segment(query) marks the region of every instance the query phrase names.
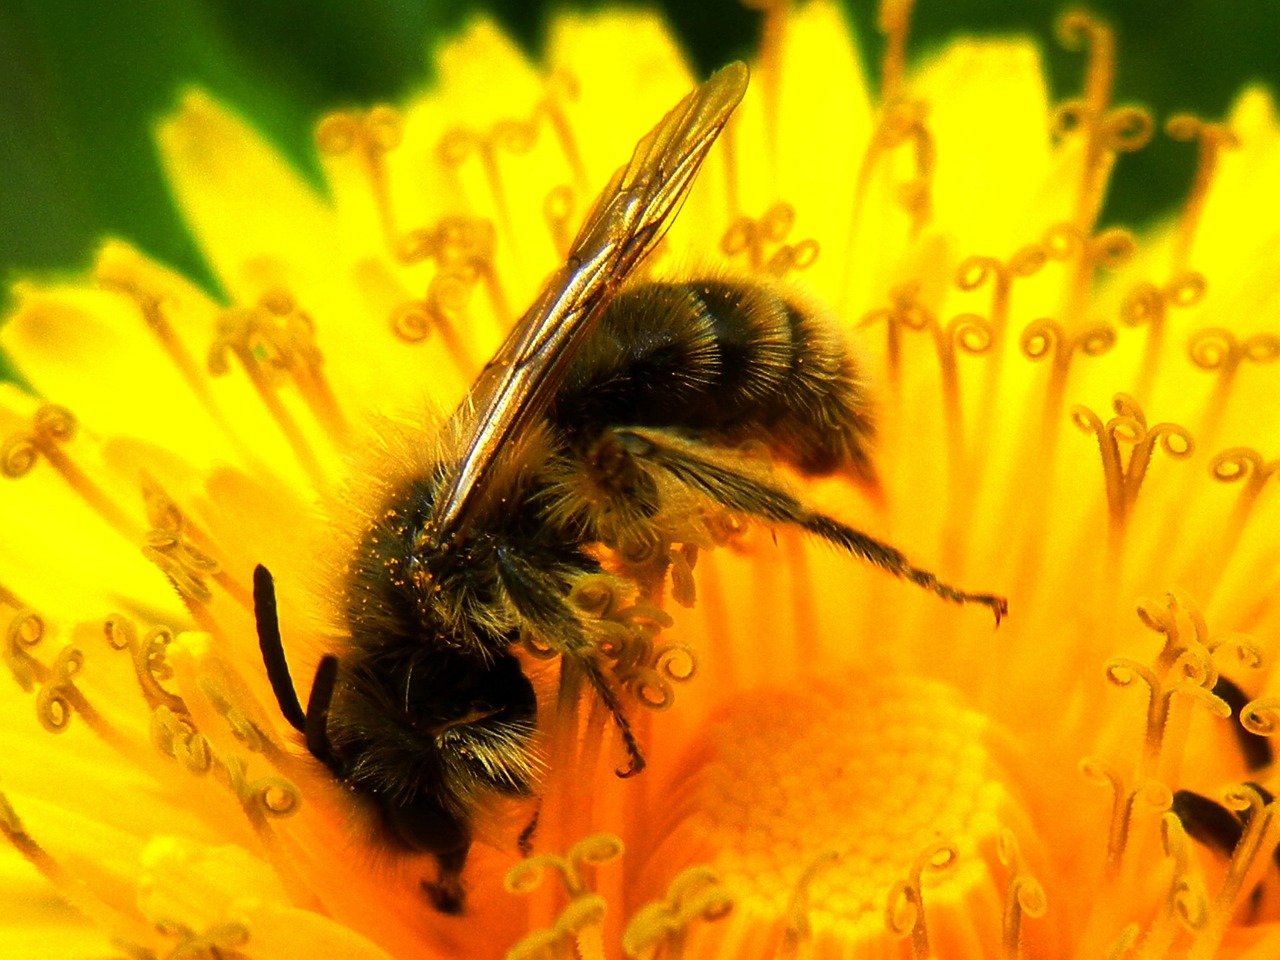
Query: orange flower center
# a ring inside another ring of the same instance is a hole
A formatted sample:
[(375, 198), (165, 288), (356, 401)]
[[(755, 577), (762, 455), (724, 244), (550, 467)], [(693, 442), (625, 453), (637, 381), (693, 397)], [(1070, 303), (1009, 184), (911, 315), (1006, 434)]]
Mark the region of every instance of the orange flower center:
[[(736, 904), (730, 925), (768, 926), (784, 945), (807, 935), (833, 946), (911, 936), (918, 950), (927, 943), (927, 925), (944, 931), (955, 923), (1000, 923), (996, 910), (1019, 867), (1004, 829), (1016, 824), (1024, 837), (1026, 820), (1007, 772), (992, 750), (990, 722), (945, 685), (914, 677), (851, 672), (844, 677), (810, 681), (800, 688), (743, 697), (731, 703), (711, 726), (679, 774), (675, 826), (659, 846), (661, 858), (708, 862)], [(712, 935), (726, 944), (738, 939), (721, 925)], [(660, 872), (669, 877), (677, 865), (666, 863)]]

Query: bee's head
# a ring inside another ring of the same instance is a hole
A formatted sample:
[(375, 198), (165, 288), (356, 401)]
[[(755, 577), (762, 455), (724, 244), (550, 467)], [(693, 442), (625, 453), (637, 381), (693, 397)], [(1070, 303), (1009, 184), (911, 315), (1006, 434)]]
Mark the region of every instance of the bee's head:
[(487, 799), (531, 796), (540, 764), (532, 745), (536, 726), (537, 697), (519, 662), (505, 647), (494, 654), (425, 642), (420, 635), (387, 631), (378, 643), (363, 643), (355, 636), (344, 654), (321, 657), (305, 710), (298, 699), (281, 644), (273, 577), (260, 565), (254, 570), (254, 600), (259, 642), (269, 682), (285, 719), (305, 737), (306, 748), (377, 815), (377, 838), (393, 849), (434, 855), (439, 865), (439, 877), (422, 885), (439, 911), (459, 914), (464, 902), (460, 876), (470, 847), (475, 813)]
[(530, 747), (536, 724), (536, 696), (516, 657), (506, 652), (488, 658), (436, 649), (425, 653), (420, 646), (402, 652), (383, 647), (374, 654), (353, 655), (339, 672), (327, 725), (331, 769), (380, 811), (389, 843), (413, 851), (447, 855), (470, 843), (470, 821), (478, 805), (494, 797), (524, 797), (532, 794), (539, 760)]

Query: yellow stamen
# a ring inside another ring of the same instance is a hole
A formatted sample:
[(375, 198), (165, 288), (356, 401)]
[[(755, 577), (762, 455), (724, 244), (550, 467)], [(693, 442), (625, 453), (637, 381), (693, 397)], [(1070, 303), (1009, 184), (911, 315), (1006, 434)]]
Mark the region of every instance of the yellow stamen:
[[(1144, 934), (1139, 924), (1116, 940), (1114, 932), (1131, 917), (1115, 907), (1148, 886), (1150, 866), (1142, 855), (1150, 851), (1151, 810), (1164, 812), (1174, 801), (1170, 785), (1182, 783), (1180, 769), (1188, 735), (1190, 709), (1172, 710), (1176, 694), (1204, 706), (1222, 720), (1230, 717), (1230, 706), (1213, 692), (1219, 677), (1215, 661), (1220, 651), (1230, 651), (1240, 665), (1253, 669), (1262, 665), (1262, 651), (1250, 637), (1234, 632), (1211, 636), (1208, 623), (1196, 604), (1184, 595), (1172, 592), (1159, 601), (1145, 600), (1137, 607), (1140, 620), (1164, 640), (1152, 667), (1121, 657), (1106, 663), (1107, 678), (1121, 687), (1140, 679), (1150, 689), (1141, 752), (1130, 777), (1100, 759), (1087, 758), (1080, 769), (1093, 780), (1107, 784), (1113, 793), (1106, 856), (1106, 877), (1116, 894), (1099, 899), (1081, 943), (1111, 944), (1114, 955), (1156, 960), (1166, 957), (1182, 928), (1196, 934), (1198, 943), (1213, 935), (1211, 916), (1215, 911), (1229, 910), (1246, 878), (1244, 871), (1261, 869), (1246, 859), (1255, 855), (1242, 840), (1232, 858), (1246, 858), (1235, 877), (1230, 871), (1212, 910), (1188, 852), (1184, 827), (1174, 814), (1164, 814), (1159, 822), (1164, 853), (1172, 862), (1172, 876), (1160, 909)], [(1271, 724), (1270, 705), (1259, 699), (1241, 709), (1245, 730), (1256, 724), (1260, 733)], [(1243, 789), (1227, 804), (1234, 809), (1251, 809), (1260, 817), (1262, 797)]]
[(390, 320), (393, 333), (405, 342), (416, 343), (425, 339), (434, 331), (438, 333), (459, 373), (469, 380), (479, 368), (479, 362), (462, 334), (466, 329), (467, 310), (474, 287), (483, 282), (497, 318), (504, 326), (510, 323), (512, 315), (494, 265), (496, 232), (492, 221), (474, 217), (450, 216), (441, 219), (435, 226), (413, 231), (404, 238), (400, 258), (408, 265), (431, 259), (437, 267), (422, 301), (404, 303), (394, 311)]
[(1105, 955), (1106, 960), (1123, 960), (1132, 953), (1138, 942), (1141, 932), (1140, 926), (1134, 922), (1126, 925), (1120, 934), (1108, 949)]
[(605, 953), (600, 929), (606, 912), (605, 900), (595, 895), (586, 895), (570, 902), (559, 915), (551, 928), (529, 933), (506, 953), (507, 960), (603, 960)]
[(1269, 479), (1280, 475), (1280, 459), (1264, 462), (1262, 455), (1256, 450), (1246, 447), (1234, 447), (1222, 451), (1213, 457), (1209, 465), (1210, 475), (1216, 480), (1226, 483), (1234, 483), (1243, 481), (1238, 498), (1226, 526), (1223, 537), (1223, 554), (1229, 556), (1236, 547), (1263, 488)]
[(992, 297), (988, 321), (996, 340), (1002, 340), (1007, 328), (1010, 298), (1014, 279), (1032, 277), (1050, 261), (1050, 249), (1047, 245), (1036, 243), (1019, 248), (1005, 263), (992, 256), (973, 255), (962, 260), (955, 270), (955, 284), (962, 291), (975, 291), (990, 281), (992, 286)]
[[(665, 710), (674, 704), (675, 695), (671, 682), (688, 682), (697, 671), (696, 653), (687, 643), (655, 643), (660, 633), (672, 625), (672, 618), (658, 606), (645, 602), (626, 604), (623, 599), (622, 582), (608, 575), (593, 574), (578, 578), (570, 592), (569, 602), (584, 615), (590, 618), (587, 625), (601, 654), (612, 661), (612, 672), (618, 681), (644, 706), (654, 710)], [(525, 645), (537, 656), (554, 656), (556, 652), (527, 641)]]
[(569, 898), (576, 898), (589, 892), (582, 870), (584, 866), (597, 867), (616, 861), (625, 853), (622, 841), (613, 835), (599, 834), (583, 839), (574, 844), (565, 855), (540, 854), (527, 858), (509, 871), (504, 882), (507, 890), (512, 893), (527, 894), (540, 887), (548, 871), (558, 875)]
[(916, 170), (914, 178), (900, 183), (897, 188), (898, 199), (909, 215), (911, 223), (909, 235), (916, 237), (932, 216), (932, 197), (931, 192), (936, 161), (936, 145), (925, 123), (928, 108), (921, 102), (904, 102), (886, 110), (882, 124), (877, 131), (880, 149), (888, 151), (908, 144), (911, 148)]
[(105, 721), (77, 687), (75, 681), (84, 666), (85, 656), (80, 648), (70, 645), (62, 648), (49, 671), (49, 676), (36, 694), (36, 713), (41, 726), (50, 733), (63, 733), (68, 727), (74, 714), (78, 714), (91, 729), (106, 741), (117, 747), (123, 747), (123, 741), (119, 733)]
[[(986, 318), (974, 313), (960, 313), (951, 318), (944, 326), (929, 308), (918, 301), (919, 285), (914, 283), (891, 290), (894, 306), (886, 310), (872, 311), (861, 320), (860, 326), (884, 319), (888, 328), (890, 377), (900, 376), (900, 332), (902, 328), (930, 332), (939, 364), (948, 461), (954, 480), (947, 488), (959, 494), (970, 487), (965, 478), (976, 465), (977, 450), (971, 456), (966, 443), (957, 350), (972, 356), (1000, 353), (991, 349), (997, 341), (994, 327)], [(957, 274), (957, 283), (964, 289), (973, 289), (980, 285), (996, 263), (984, 257), (966, 260)], [(954, 542), (959, 532), (954, 526), (948, 533), (947, 556), (955, 555)], [(1007, 283), (1003, 291), (997, 290), (996, 299), (1007, 299)]]
[(545, 82), (546, 96), (535, 106), (534, 119), (541, 118), (549, 124), (570, 169), (573, 179), (573, 186), (580, 196), (586, 196), (591, 188), (585, 164), (572, 127), (564, 110), (564, 103), (577, 101), (581, 95), (578, 78), (562, 68), (551, 73)]
[[(188, 600), (197, 599), (200, 593), (209, 594), (208, 588), (203, 583), (203, 577), (209, 576), (246, 611), (253, 611), (253, 597), (242, 583), (223, 569), (211, 536), (190, 519), (178, 503), (151, 477), (144, 474), (141, 479), (144, 506), (150, 526), (143, 552), (166, 572), (171, 564), (184, 575), (199, 582), (201, 590), (187, 592), (177, 580), (175, 584)], [(160, 560), (149, 551), (159, 555)]]
[(915, 0), (881, 0), (877, 25), (886, 40), (881, 67), (881, 99), (888, 104), (902, 94), (906, 66), (906, 46), (909, 32), (910, 18)]
[(1158, 915), (1144, 937), (1141, 956), (1145, 960), (1160, 960), (1168, 956), (1175, 939), (1181, 930), (1195, 932), (1203, 928), (1208, 918), (1208, 898), (1202, 879), (1191, 862), (1190, 843), (1182, 823), (1175, 814), (1165, 813), (1161, 820), (1161, 838), (1165, 856), (1173, 861), (1173, 874)]
[(223, 311), (217, 321), (217, 333), (208, 355), (208, 371), (214, 377), (226, 375), (230, 369), (228, 355), (234, 356), (244, 370), (261, 401), (286, 438), (296, 457), (318, 488), (325, 488), (325, 471), (300, 426), (279, 395), (278, 388), (286, 370), (299, 362), (295, 352), (298, 347), (283, 322), (291, 311), (283, 308), (286, 302), (275, 296), (267, 295), (254, 307), (236, 307)]
[(1175, 696), (1187, 697), (1224, 719), (1232, 715), (1229, 705), (1209, 689), (1216, 680), (1216, 671), (1199, 672), (1199, 675), (1183, 675), (1181, 671), (1174, 672), (1175, 679), (1171, 682), (1164, 681), (1148, 666), (1131, 658), (1117, 657), (1107, 661), (1104, 668), (1107, 679), (1118, 688), (1128, 686), (1140, 679), (1148, 689), (1148, 699), (1143, 746), (1143, 759), (1138, 775), (1155, 776), (1159, 767), (1171, 706)]
[(1050, 369), (1043, 402), (1041, 428), (1045, 448), (1041, 456), (1052, 462), (1056, 449), (1058, 430), (1067, 382), (1073, 360), (1079, 355), (1094, 358), (1107, 354), (1116, 343), (1116, 332), (1110, 324), (1093, 325), (1070, 335), (1059, 322), (1044, 317), (1027, 325), (1021, 334), (1020, 347), (1024, 356), (1034, 361), (1049, 357)]
[[(237, 804), (260, 844), (261, 852), (295, 903), (318, 908), (314, 883), (305, 876), (290, 850), (281, 843), (273, 822), (296, 815), (302, 807), (302, 793), (293, 781), (277, 771), (291, 759), (250, 715), (257, 711), (234, 672), (211, 651), (208, 635), (184, 633), (170, 647), (170, 661), (188, 713), (178, 714), (162, 704), (152, 712), (151, 734), (157, 749), (178, 761), (192, 775), (217, 781), (235, 797)], [(200, 811), (210, 817), (225, 816), (216, 800)], [(270, 772), (253, 776), (250, 767), (270, 764)], [(232, 750), (237, 745), (256, 751), (247, 758)]]
[(148, 705), (153, 711), (163, 706), (174, 713), (183, 714), (187, 711), (182, 699), (164, 688), (160, 682), (172, 678), (172, 671), (165, 661), (166, 650), (173, 639), (172, 631), (162, 626), (156, 626), (139, 639), (136, 625), (123, 615), (113, 614), (104, 621), (104, 636), (111, 649), (130, 652), (139, 685)]
[[(810, 939), (815, 956), (885, 948), (886, 894), (894, 888), (890, 909), (895, 931), (910, 936), (916, 917), (906, 915), (930, 857), (916, 857), (926, 847), (936, 855), (939, 834), (950, 838), (946, 849), (964, 857), (965, 869), (949, 872), (939, 889), (944, 931), (960, 911), (999, 901), (1007, 884), (997, 880), (1002, 871), (991, 855), (1000, 824), (1026, 822), (985, 744), (986, 721), (965, 708), (946, 686), (915, 678), (852, 673), (844, 677), (805, 681), (798, 689), (757, 691), (728, 704), (719, 722), (693, 747), (654, 848), (664, 852), (660, 863), (646, 866), (674, 872), (707, 860), (737, 907), (713, 933), (695, 935), (688, 952), (700, 955), (699, 944), (778, 942), (797, 948)], [(991, 916), (991, 929), (999, 931), (999, 917)]]
[(1245, 784), (1223, 792), (1223, 804), (1231, 809), (1245, 814), (1243, 835), (1233, 851), (1226, 875), (1210, 907), (1208, 920), (1197, 936), (1188, 954), (1189, 960), (1211, 960), (1220, 945), (1240, 894), (1267, 864), (1269, 852), (1276, 844), (1276, 802), (1265, 800), (1255, 787)]
[(250, 942), (250, 932), (246, 924), (235, 922), (217, 924), (199, 932), (181, 923), (161, 920), (156, 923), (158, 932), (177, 941), (172, 950), (166, 954), (164, 960), (182, 960), (186, 958), (217, 957), (239, 953), (239, 949)]
[(784, 243), (794, 225), (796, 214), (794, 207), (786, 202), (777, 202), (760, 217), (740, 216), (732, 222), (720, 239), (720, 249), (729, 259), (745, 255), (750, 270), (754, 272), (764, 271), (776, 277), (784, 277), (793, 270), (805, 270), (816, 261), (820, 252), (818, 242), (810, 237), (794, 243)]
[(1239, 367), (1246, 361), (1255, 364), (1268, 364), (1280, 359), (1280, 336), (1269, 333), (1261, 333), (1239, 340), (1230, 329), (1215, 327), (1199, 330), (1192, 334), (1187, 343), (1188, 356), (1195, 366), (1206, 371), (1216, 371), (1217, 377), (1213, 393), (1204, 413), (1202, 430), (1205, 437), (1213, 437), (1219, 427)]
[[(262, 295), (252, 313), (247, 333), (255, 360), (270, 372), (287, 373), (314, 417), (328, 432), (335, 441), (345, 438), (347, 426), (323, 371), (324, 358), (315, 341), (315, 328), (313, 318), (300, 308), (292, 295), (286, 290), (276, 287)], [(275, 383), (274, 377), (268, 377), (268, 382)]]
[(912, 282), (890, 290), (891, 307), (870, 311), (860, 319), (857, 326), (864, 327), (882, 320), (886, 323), (886, 372), (890, 385), (897, 390), (901, 383), (901, 345), (903, 329), (923, 330), (930, 322), (931, 316), (918, 299), (920, 288), (918, 283)]
[(1234, 133), (1224, 124), (1208, 122), (1189, 114), (1178, 114), (1168, 119), (1165, 129), (1169, 136), (1180, 141), (1197, 143), (1197, 166), (1191, 187), (1183, 206), (1172, 261), (1172, 273), (1175, 277), (1186, 270), (1209, 190), (1218, 167), (1219, 155), (1223, 149), (1237, 148), (1241, 145)]
[(543, 205), (543, 216), (550, 232), (558, 255), (562, 258), (567, 258), (573, 238), (575, 226), (580, 218), (580, 212), (576, 210), (574, 190), (567, 185), (560, 185), (551, 189), (545, 197)]
[(1022, 955), (1022, 930), (1024, 917), (1040, 918), (1046, 913), (1048, 906), (1044, 889), (1034, 877), (1025, 871), (1025, 864), (1014, 833), (1006, 828), (1000, 832), (997, 842), (997, 852), (1001, 863), (1009, 869), (1011, 875), (1005, 890), (1002, 943), (1005, 960), (1018, 960)]
[(324, 372), (324, 357), (316, 343), (314, 321), (310, 314), (301, 309), (292, 295), (284, 289), (275, 289), (264, 295), (260, 302), (277, 320), (279, 354), (299, 392), (316, 419), (336, 441), (346, 440), (348, 427), (332, 389)]
[(545, 95), (535, 106), (529, 118), (501, 120), (484, 132), (460, 126), (447, 131), (438, 143), (437, 156), (446, 170), (456, 171), (474, 155), (479, 158), (497, 212), (499, 225), (511, 250), (519, 257), (519, 251), (509, 204), (498, 160), (501, 151), (516, 156), (528, 154), (536, 145), (543, 123), (550, 126), (574, 176), (576, 190), (582, 195), (586, 194), (587, 177), (583, 161), (562, 106), (562, 101), (577, 99), (577, 79), (567, 73), (556, 73), (547, 81)]
[[(962, 291), (973, 292), (990, 282), (992, 288), (990, 306), (985, 321), (993, 349), (988, 357), (975, 423), (986, 424), (993, 420), (998, 387), (1001, 381), (1013, 283), (1015, 279), (1033, 277), (1050, 261), (1052, 249), (1047, 242), (1028, 244), (1018, 249), (1005, 263), (992, 256), (975, 255), (964, 258), (955, 270), (954, 283)], [(966, 472), (956, 477), (956, 490), (972, 489), (975, 480), (972, 472), (985, 458), (985, 452), (992, 437), (990, 431), (981, 429)]]
[(1172, 791), (1162, 782), (1152, 779), (1140, 780), (1131, 787), (1127, 785), (1119, 772), (1100, 758), (1090, 757), (1080, 761), (1080, 770), (1090, 780), (1110, 787), (1111, 807), (1106, 852), (1107, 875), (1110, 880), (1116, 880), (1121, 873), (1133, 834), (1134, 820), (1140, 806), (1161, 812), (1167, 810), (1173, 801)]
[(350, 153), (356, 153), (370, 184), (388, 251), (394, 253), (399, 249), (400, 236), (395, 221), (388, 185), (385, 155), (399, 146), (403, 138), (403, 119), (397, 111), (387, 105), (378, 105), (367, 111), (352, 111), (332, 113), (322, 118), (315, 128), (314, 137), (318, 149), (325, 154), (337, 156)]
[(891, 890), (886, 901), (885, 923), (890, 932), (899, 937), (910, 936), (913, 960), (932, 960), (934, 955), (931, 950), (924, 907), (923, 876), (926, 869), (933, 873), (944, 873), (954, 868), (960, 853), (953, 843), (939, 842), (929, 846), (918, 855), (912, 865), (906, 880), (897, 882)]
[[(1164, 638), (1163, 646), (1154, 663), (1155, 671), (1163, 678), (1173, 675), (1182, 679), (1193, 680), (1210, 689), (1217, 681), (1217, 672), (1212, 658), (1221, 648), (1234, 651), (1237, 663), (1247, 669), (1257, 669), (1263, 665), (1263, 651), (1251, 636), (1239, 632), (1211, 635), (1208, 624), (1198, 605), (1192, 599), (1177, 590), (1165, 595), (1162, 600), (1144, 600), (1138, 604), (1137, 613), (1144, 625)], [(1186, 636), (1179, 622), (1180, 615), (1191, 626), (1192, 636)]]
[(226, 784), (240, 802), (249, 821), (260, 834), (265, 833), (268, 820), (292, 816), (297, 812), (301, 802), (301, 795), (297, 787), (281, 776), (265, 776), (250, 781), (247, 776), (247, 766), (244, 760), (237, 756), (231, 755), (223, 758), (221, 769), (225, 772)]
[(625, 928), (621, 942), (624, 953), (629, 957), (647, 960), (684, 960), (690, 926), (697, 920), (713, 922), (727, 916), (733, 907), (732, 899), (719, 884), (713, 871), (702, 865), (682, 872), (673, 879), (663, 899), (645, 905), (638, 910)]
[[(916, 174), (910, 179), (896, 184), (897, 199), (908, 215), (908, 239), (916, 238), (932, 215), (932, 187), (936, 163), (936, 144), (924, 121), (928, 110), (927, 103), (907, 96), (904, 80), (906, 43), (913, 0), (880, 0), (879, 29), (887, 36), (882, 66), (881, 107), (871, 139), (859, 164), (854, 183), (854, 193), (845, 263), (845, 278), (837, 303), (844, 305), (850, 302), (852, 279), (858, 269), (866, 270), (867, 264), (858, 262), (865, 256), (871, 264), (882, 262), (886, 237), (868, 233), (864, 213), (873, 178), (878, 168), (887, 167), (888, 155), (899, 147), (910, 146)], [(866, 236), (865, 242), (859, 242), (859, 236)]]
[[(995, 341), (994, 331), (985, 318), (972, 312), (955, 315), (943, 328), (934, 320), (931, 326), (941, 372), (941, 386), (951, 465), (958, 475), (962, 473), (966, 463), (963, 419), (960, 398), (960, 381), (957, 366), (957, 348), (967, 354), (977, 357), (990, 351)], [(958, 481), (952, 489), (963, 489)]]
[(810, 915), (810, 888), (815, 878), (838, 860), (838, 852), (827, 851), (815, 858), (797, 880), (785, 912), (786, 919), (781, 943), (777, 955), (777, 960), (794, 960), (802, 955), (807, 957), (812, 955), (811, 939), (813, 931)]
[(235, 704), (212, 676), (204, 675), (197, 678), (197, 687), (208, 701), (214, 710), (224, 718), (234, 738), (252, 753), (264, 753), (270, 745), (269, 738), (256, 723), (251, 720), (243, 709)]
[(74, 414), (65, 407), (45, 403), (34, 412), (30, 431), (10, 436), (0, 447), (0, 473), (9, 478), (16, 479), (27, 475), (42, 457), (68, 484), (78, 495), (125, 539), (135, 542), (141, 538), (141, 529), (89, 477), (63, 448), (73, 440), (78, 430), (78, 424)]
[(1146, 326), (1147, 334), (1142, 363), (1138, 374), (1136, 394), (1148, 395), (1163, 350), (1165, 322), (1170, 308), (1188, 308), (1200, 302), (1206, 292), (1207, 282), (1203, 275), (1193, 270), (1176, 273), (1163, 287), (1146, 280), (1136, 284), (1125, 297), (1120, 309), (1120, 321), (1131, 327)]
[(1272, 737), (1280, 735), (1280, 697), (1271, 696), (1259, 698), (1249, 702), (1240, 710), (1239, 721), (1246, 730), (1256, 735)]
[(213, 762), (213, 751), (208, 739), (196, 730), (188, 719), (164, 704), (153, 709), (151, 725), (152, 742), (160, 752), (174, 759), (190, 773), (200, 777), (209, 772)]
[(527, 895), (540, 888), (547, 873), (555, 873), (561, 880), (569, 901), (550, 928), (536, 931), (526, 936), (507, 953), (508, 960), (534, 960), (541, 957), (550, 960), (573, 956), (572, 951), (575, 946), (580, 960), (602, 960), (605, 955), (602, 928), (606, 907), (604, 899), (590, 890), (582, 871), (584, 866), (597, 867), (616, 861), (625, 852), (622, 843), (616, 836), (601, 834), (578, 841), (566, 855), (539, 854), (522, 861), (507, 873), (504, 884), (509, 893)]
[(4, 648), (0, 656), (23, 691), (30, 693), (36, 683), (46, 683), (49, 677), (49, 669), (31, 654), (30, 649), (38, 645), (45, 636), (46, 628), (43, 618), (35, 610), (19, 606), (11, 616), (5, 632)]
[(764, 141), (767, 145), (766, 158), (771, 178), (776, 180), (778, 131), (783, 60), (791, 0), (741, 0), (743, 6), (764, 12), (758, 56), (759, 64), (752, 82), (759, 85), (764, 109)]
[[(1053, 116), (1053, 128), (1060, 137), (1083, 130), (1084, 144), (1080, 185), (1071, 225), (1086, 237), (1092, 232), (1102, 207), (1108, 181), (1118, 153), (1136, 151), (1148, 143), (1154, 131), (1154, 122), (1148, 111), (1135, 107), (1110, 108), (1115, 65), (1115, 42), (1111, 28), (1087, 13), (1072, 11), (1059, 21), (1059, 38), (1068, 49), (1088, 48), (1084, 96), (1059, 105)], [(1085, 256), (1076, 261), (1063, 314), (1069, 324), (1078, 323), (1082, 306), (1087, 302), (1096, 264)]]
[(104, 289), (118, 292), (133, 301), (148, 329), (153, 333), (185, 383), (204, 409), (234, 443), (242, 446), (237, 433), (225, 418), (210, 389), (208, 380), (196, 359), (181, 340), (166, 314), (166, 308), (177, 295), (166, 291), (166, 285), (155, 269), (134, 251), (117, 242), (108, 242), (103, 246), (94, 269), (95, 280)]
[(1110, 108), (1115, 66), (1115, 48), (1114, 35), (1109, 27), (1091, 15), (1080, 11), (1072, 11), (1062, 17), (1058, 26), (1059, 39), (1069, 50), (1088, 49), (1084, 97), (1059, 105), (1055, 112), (1053, 126), (1060, 136), (1082, 128), (1086, 137), (1082, 179), (1072, 223), (1087, 234), (1095, 223), (1105, 195), (1106, 183), (1118, 152), (1134, 152), (1147, 144), (1153, 134), (1154, 124), (1148, 111), (1134, 107)]
[[(1075, 406), (1071, 413), (1072, 420), (1084, 433), (1092, 433), (1096, 438), (1101, 456), (1108, 509), (1109, 541), (1113, 557), (1118, 555), (1125, 530), (1157, 444), (1170, 458), (1183, 461), (1194, 453), (1195, 444), (1189, 432), (1179, 425), (1167, 422), (1148, 427), (1143, 411), (1133, 398), (1125, 394), (1116, 394), (1112, 403), (1116, 416), (1104, 423), (1092, 410), (1082, 406)], [(1120, 444), (1132, 447), (1126, 463), (1121, 453)]]
[(142, 547), (142, 554), (154, 563), (169, 579), (188, 603), (207, 604), (212, 598), (212, 593), (205, 581), (206, 577), (215, 576), (222, 572), (218, 561), (204, 553), (187, 541), (181, 530), (151, 530), (147, 534)]

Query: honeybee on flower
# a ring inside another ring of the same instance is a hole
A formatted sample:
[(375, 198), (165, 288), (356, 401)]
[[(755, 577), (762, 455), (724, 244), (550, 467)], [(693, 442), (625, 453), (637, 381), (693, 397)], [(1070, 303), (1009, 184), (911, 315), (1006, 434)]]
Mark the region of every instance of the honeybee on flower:
[[(16, 558), (0, 571), (13, 610), (0, 784), (18, 917), (7, 929), (17, 943), (56, 930), (61, 950), (163, 956), (178, 950), (286, 956), (326, 947), (356, 956), (713, 953), (899, 948), (904, 954), (1238, 956), (1270, 948), (1268, 761), (1245, 758), (1236, 717), (1266, 733), (1275, 614), (1271, 436), (1276, 316), (1267, 266), (1277, 130), (1266, 94), (1247, 92), (1222, 123), (1180, 119), (1171, 132), (1195, 138), (1203, 163), (1175, 223), (1143, 234), (1097, 226), (1103, 194), (1119, 153), (1163, 133), (1154, 116), (1110, 102), (1117, 45), (1104, 23), (1074, 15), (1062, 32), (1088, 62), (1084, 96), (1051, 110), (1032, 42), (959, 41), (911, 69), (889, 59), (874, 103), (841, 17), (828, 6), (774, 12), (750, 91), (649, 270), (656, 279), (708, 258), (812, 293), (853, 329), (880, 397), (878, 501), (836, 480), (804, 483), (806, 498), (965, 584), (1008, 586), (1014, 617), (999, 630), (780, 533), (709, 527), (716, 550), (658, 552), (672, 591), (697, 588), (693, 610), (600, 591), (589, 594), (602, 629), (617, 635), (620, 672), (649, 768), (621, 782), (604, 706), (544, 674), (547, 779), (531, 857), (479, 843), (468, 871), (469, 917), (443, 919), (422, 904), (420, 863), (381, 862), (349, 829), (350, 801), (290, 739), (260, 665), (247, 570), (304, 571), (323, 550), (297, 536), (336, 504), (350, 447), (394, 442), (397, 411), (450, 410), (564, 251), (587, 202), (655, 118), (694, 85), (665, 32), (650, 19), (617, 13), (560, 20), (537, 67), (485, 25), (442, 52), (440, 91), (399, 110), (329, 116), (318, 130), (332, 202), (317, 199), (234, 113), (193, 95), (160, 134), (174, 188), (228, 295), (223, 303), (117, 243), (104, 248), (91, 282), (25, 286), (3, 337), (20, 370), (52, 408), (10, 389), (4, 545)], [(321, 601), (278, 575), (280, 621), (305, 676), (338, 631)], [(1211, 836), (1174, 796), (1202, 796), (1239, 828), (1230, 850), (1190, 838)], [(888, 5), (889, 50), (907, 49), (905, 8)]]

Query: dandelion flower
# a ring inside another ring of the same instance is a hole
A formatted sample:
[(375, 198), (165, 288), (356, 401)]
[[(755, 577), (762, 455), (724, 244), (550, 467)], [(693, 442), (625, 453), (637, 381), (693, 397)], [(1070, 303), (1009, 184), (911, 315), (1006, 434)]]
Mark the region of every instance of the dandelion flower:
[[(994, 633), (984, 611), (954, 606), (798, 536), (720, 518), (698, 543), (660, 545), (662, 608), (636, 598), (578, 596), (582, 611), (625, 639), (609, 660), (650, 763), (639, 778), (616, 779), (623, 752), (602, 705), (526, 657), (541, 686), (541, 811), (525, 858), (514, 813), (472, 850), (465, 916), (442, 917), (421, 892), (431, 858), (389, 855), (370, 843), (359, 803), (305, 751), (277, 709), (258, 649), (250, 581), (256, 563), (276, 571), (280, 618), (295, 678), (307, 678), (334, 640), (326, 544), (348, 521), (349, 476), (452, 407), (563, 253), (588, 203), (651, 125), (695, 84), (677, 46), (652, 16), (625, 11), (560, 16), (536, 65), (485, 20), (440, 51), (439, 87), (399, 107), (328, 115), (315, 130), (329, 190), (317, 196), (231, 108), (193, 91), (160, 129), (160, 152), (177, 198), (227, 297), (224, 303), (119, 242), (107, 242), (84, 281), (21, 285), (2, 340), (36, 394), (4, 386), (0, 590), (6, 628), (0, 733), (0, 935), (7, 957), (801, 957), (1272, 957), (1278, 954), (1273, 763), (1277, 565), (1280, 303), (1274, 280), (1280, 133), (1268, 95), (1246, 90), (1225, 121), (1151, 115), (1110, 101), (1116, 45), (1102, 22), (1070, 13), (1059, 33), (1084, 59), (1083, 94), (1051, 104), (1034, 42), (957, 40), (907, 72), (908, 2), (881, 8), (887, 48), (876, 99), (844, 22), (830, 3), (771, 8), (749, 91), (648, 271), (722, 269), (784, 286), (842, 320), (877, 386), (879, 496), (834, 479), (802, 486), (814, 505), (893, 543), (950, 582), (1008, 594), (1012, 617)], [(1178, 215), (1144, 235), (1097, 224), (1115, 158), (1163, 134), (1191, 143), (1200, 163)]]

